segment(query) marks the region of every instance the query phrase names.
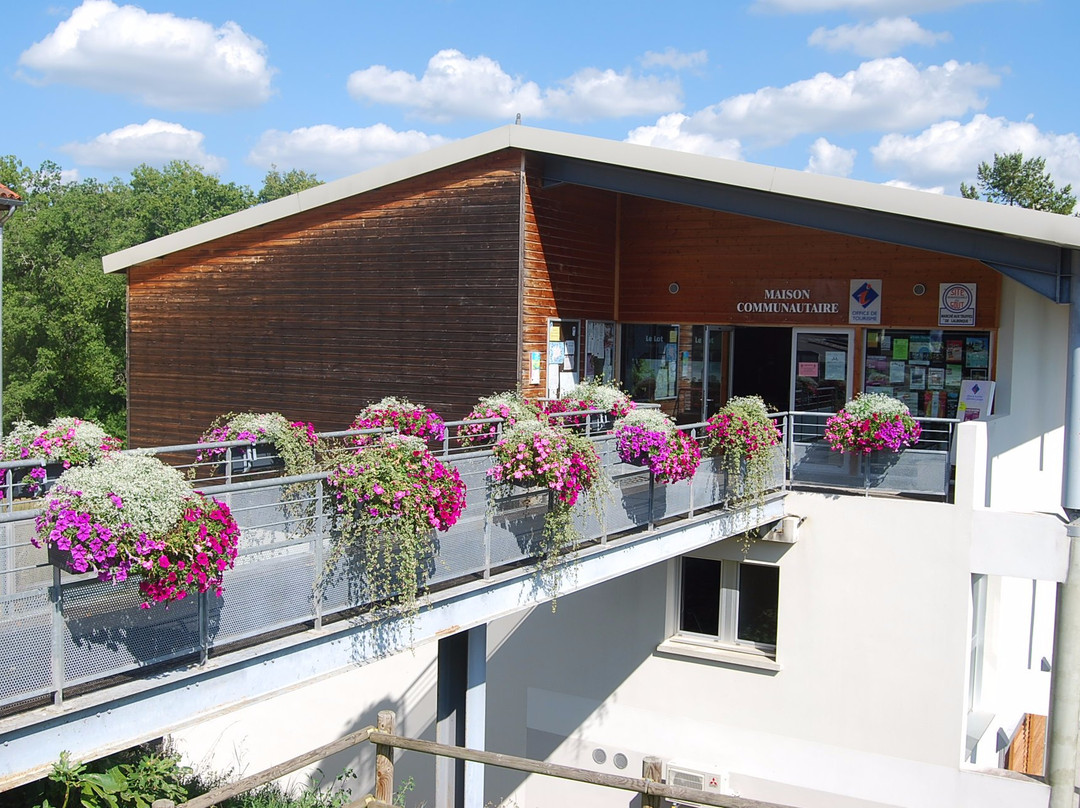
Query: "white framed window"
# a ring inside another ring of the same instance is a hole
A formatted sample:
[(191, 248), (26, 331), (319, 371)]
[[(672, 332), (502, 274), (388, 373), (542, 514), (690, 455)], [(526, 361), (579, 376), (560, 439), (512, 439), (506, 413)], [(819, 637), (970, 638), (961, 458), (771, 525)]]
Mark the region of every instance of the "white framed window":
[(658, 651), (750, 667), (779, 670), (776, 660), (779, 607), (780, 569), (776, 564), (703, 556), (683, 556), (672, 562), (672, 593), (668, 637), (659, 647)]

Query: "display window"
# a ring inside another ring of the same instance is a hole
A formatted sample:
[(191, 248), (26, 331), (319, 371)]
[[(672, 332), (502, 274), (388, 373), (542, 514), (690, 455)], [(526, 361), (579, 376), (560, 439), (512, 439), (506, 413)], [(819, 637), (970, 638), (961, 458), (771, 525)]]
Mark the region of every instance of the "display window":
[(963, 381), (986, 381), (992, 378), (992, 341), (990, 331), (875, 329), (866, 331), (863, 386), (865, 392), (881, 392), (903, 401), (914, 415), (922, 417), (956, 418)]
[(632, 398), (640, 402), (656, 402), (676, 399), (677, 384), (679, 325), (626, 324), (621, 327), (621, 378)]

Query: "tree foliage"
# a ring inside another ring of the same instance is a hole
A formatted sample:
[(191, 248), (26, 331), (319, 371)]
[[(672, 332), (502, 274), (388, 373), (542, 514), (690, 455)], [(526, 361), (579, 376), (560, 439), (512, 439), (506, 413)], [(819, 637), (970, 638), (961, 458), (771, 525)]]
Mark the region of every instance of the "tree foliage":
[(1025, 159), (1021, 151), (1004, 154), (995, 154), (992, 166), (984, 161), (978, 166), (976, 187), (962, 182), (960, 188), (961, 196), (972, 199), (980, 199), (980, 190), (987, 201), (1068, 215), (1072, 213), (1077, 201), (1069, 184), (1058, 190), (1050, 175), (1045, 168), (1045, 159), (1041, 157)]
[(103, 274), (102, 256), (249, 207), (274, 189), (291, 188), (287, 193), (318, 183), (313, 175), (293, 170), (283, 175), (272, 169), (258, 196), (247, 186), (228, 183), (190, 163), (175, 160), (160, 169), (141, 164), (132, 171), (130, 180), (64, 182), (59, 165), (47, 161), (35, 170), (24, 165), (15, 156), (0, 156), (0, 182), (18, 192), (25, 202), (3, 228), (3, 413), (5, 430), (17, 419), (45, 423), (57, 416), (72, 415), (95, 420), (116, 436), (126, 435), (125, 276)]
[(272, 165), (264, 178), (262, 188), (257, 195), (256, 199), (257, 203), (264, 203), (302, 191), (321, 184), (314, 173), (310, 173), (296, 169), (292, 169), (284, 173), (280, 172), (276, 165)]

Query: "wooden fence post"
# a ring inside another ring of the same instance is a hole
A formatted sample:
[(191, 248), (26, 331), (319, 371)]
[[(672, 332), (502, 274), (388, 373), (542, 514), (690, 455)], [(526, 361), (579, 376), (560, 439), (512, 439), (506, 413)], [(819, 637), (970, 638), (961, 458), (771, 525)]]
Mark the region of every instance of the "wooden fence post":
[[(375, 799), (385, 803), (392, 803), (394, 795), (394, 778), (393, 747), (376, 743), (376, 760)], [(378, 732), (390, 735), (394, 735), (395, 719), (394, 711), (386, 710), (378, 712), (377, 725)]]
[[(659, 757), (651, 756), (643, 757), (642, 770), (642, 776), (645, 780), (658, 783), (662, 781), (662, 762)], [(663, 798), (659, 795), (643, 794), (641, 802), (643, 808), (661, 808)]]

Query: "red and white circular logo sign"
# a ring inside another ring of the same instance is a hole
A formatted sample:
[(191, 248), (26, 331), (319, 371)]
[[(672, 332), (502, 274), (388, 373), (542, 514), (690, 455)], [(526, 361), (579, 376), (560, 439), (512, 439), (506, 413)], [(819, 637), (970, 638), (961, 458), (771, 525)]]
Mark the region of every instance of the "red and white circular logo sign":
[(955, 284), (946, 288), (942, 295), (942, 302), (945, 308), (954, 313), (961, 313), (966, 311), (972, 307), (973, 303), (973, 296), (970, 290), (967, 286), (960, 284)]

